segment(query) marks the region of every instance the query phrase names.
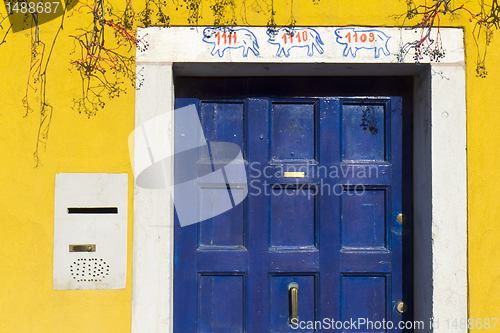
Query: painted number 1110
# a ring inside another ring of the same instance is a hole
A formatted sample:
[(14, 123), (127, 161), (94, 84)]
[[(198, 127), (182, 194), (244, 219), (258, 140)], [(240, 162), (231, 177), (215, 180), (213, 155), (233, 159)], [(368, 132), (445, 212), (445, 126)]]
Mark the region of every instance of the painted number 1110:
[[(298, 41), (299, 43), (303, 41), (307, 41), (308, 38), (307, 31), (302, 31), (302, 33), (299, 32), (298, 31), (296, 35), (294, 32), (288, 33), (284, 33), (282, 37), (283, 41), (284, 39), (284, 44), (287, 44), (287, 36), (288, 38), (290, 43), (293, 43), (294, 36)], [(301, 37), (302, 35), (302, 39)]]

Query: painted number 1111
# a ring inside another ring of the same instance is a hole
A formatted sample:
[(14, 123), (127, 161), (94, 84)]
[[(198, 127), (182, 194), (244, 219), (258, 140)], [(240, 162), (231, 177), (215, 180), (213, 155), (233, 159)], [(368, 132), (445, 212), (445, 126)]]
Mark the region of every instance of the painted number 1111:
[(220, 32), (216, 32), (218, 33), (214, 36), (217, 38), (217, 45), (220, 45), (222, 38), (224, 44), (232, 44), (230, 43), (236, 44), (237, 40), (237, 34), (236, 32), (232, 33), (230, 32), (228, 33), (224, 32), (221, 34)]

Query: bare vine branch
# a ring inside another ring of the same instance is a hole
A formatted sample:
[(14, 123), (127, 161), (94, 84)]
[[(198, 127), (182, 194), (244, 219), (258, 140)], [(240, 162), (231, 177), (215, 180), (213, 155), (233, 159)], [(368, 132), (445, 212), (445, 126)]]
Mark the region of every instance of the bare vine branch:
[(396, 16), (398, 19), (404, 17), (403, 26), (404, 21), (419, 18), (420, 21), (415, 26), (421, 29), (421, 33), (420, 37), (417, 41), (408, 43), (401, 45), (398, 59), (400, 62), (412, 47), (415, 51), (415, 61), (420, 61), (424, 55), (428, 55), (432, 61), (437, 61), (444, 56), (444, 51), (442, 44), (440, 31), (441, 21), (441, 15), (453, 15), (462, 10), (468, 14), (470, 22), (474, 22), (473, 35), (477, 50), (476, 71), (478, 77), (486, 77), (487, 73), (485, 63), (487, 47), (489, 45), (493, 31), (500, 28), (500, 9), (497, 0), (492, 0), (492, 5), (486, 5), (484, 0), (479, 0), (481, 9), (480, 13), (475, 14), (464, 5), (452, 7), (453, 0), (435, 0), (429, 4), (424, 0), (424, 5), (416, 5), (414, 0), (406, 0), (407, 10), (405, 14)]
[[(126, 55), (135, 46), (141, 47), (142, 41), (137, 40), (133, 24), (135, 13), (130, 1), (126, 1), (126, 9), (122, 12), (118, 12), (109, 4), (105, 7), (104, 0), (94, 0), (92, 5), (82, 3), (78, 11), (86, 10), (93, 20), (88, 29), (81, 29), (82, 34), (69, 36), (75, 40), (75, 50), (78, 49), (78, 58), (71, 61), (71, 66), (79, 72), (82, 83), (82, 93), (81, 97), (73, 99), (73, 108), (89, 117), (95, 115), (99, 109), (103, 109), (105, 105), (103, 98), (106, 94), (110, 98), (119, 97), (122, 93), (126, 93), (125, 81), (134, 86), (135, 82), (135, 57)], [(111, 40), (106, 40), (110, 33), (115, 37)], [(109, 34), (105, 34), (108, 29)]]

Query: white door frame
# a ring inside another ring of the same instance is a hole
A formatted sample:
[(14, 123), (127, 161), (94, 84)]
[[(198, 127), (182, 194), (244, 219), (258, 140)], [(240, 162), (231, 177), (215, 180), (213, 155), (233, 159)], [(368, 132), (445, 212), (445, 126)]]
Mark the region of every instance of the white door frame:
[[(203, 27), (172, 27), (168, 28), (146, 28), (139, 31), (140, 46), (137, 52), (137, 84), (135, 117), (136, 128), (130, 142), (135, 172), (173, 152), (174, 90), (174, 74), (192, 76), (332, 76), (404, 75), (413, 77), (413, 206), (414, 320), (424, 321), (425, 331), (429, 331), (429, 318), (439, 319), (439, 326), (431, 331), (449, 331), (465, 333), (467, 329), (447, 327), (446, 320), (467, 318), (467, 189), (465, 72), (463, 32), (460, 28), (439, 28), (445, 55), (437, 64), (424, 57), (418, 65), (414, 63), (412, 51), (405, 56), (407, 63), (401, 63), (398, 53), (402, 46), (414, 42), (416, 30), (395, 28), (354, 28), (358, 31), (369, 29), (383, 32), (389, 39), (386, 46), (391, 55), (380, 53), (378, 59), (373, 49), (358, 49), (356, 53), (343, 55), (346, 45), (341, 43), (334, 27), (313, 28), (321, 35), (323, 55), (315, 48), (312, 56), (307, 55), (306, 48), (292, 48), (289, 57), (276, 56), (277, 45), (269, 43), (265, 27), (239, 27), (251, 32), (258, 41), (259, 56), (254, 55), (251, 50), (245, 58), (242, 48), (229, 48), (213, 55), (214, 45), (203, 41)], [(173, 201), (168, 190), (148, 190), (135, 185), (134, 201), (132, 308), (132, 333), (173, 332), (173, 230), (174, 216)], [(137, 143), (156, 130), (164, 134), (159, 142), (148, 142), (147, 147)], [(173, 164), (167, 170), (171, 183), (173, 179)]]

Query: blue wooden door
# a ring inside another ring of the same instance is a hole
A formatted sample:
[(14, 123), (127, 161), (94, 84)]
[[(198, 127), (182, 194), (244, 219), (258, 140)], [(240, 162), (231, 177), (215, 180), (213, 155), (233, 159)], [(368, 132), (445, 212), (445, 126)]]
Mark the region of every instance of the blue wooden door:
[[(318, 96), (290, 97), (283, 93), (270, 97), (261, 96), (211, 97), (176, 97), (176, 108), (196, 104), (205, 137), (208, 142), (233, 142), (241, 148), (247, 169), (248, 194), (243, 202), (227, 212), (193, 225), (181, 227), (177, 221), (175, 226), (174, 299), (174, 332), (313, 332), (342, 331), (365, 332), (399, 332), (398, 323), (411, 318), (411, 180), (408, 167), (410, 163), (408, 138), (402, 135), (412, 133), (408, 122), (404, 120), (403, 97), (374, 95), (361, 97)], [(204, 201), (214, 197), (215, 191), (226, 190), (226, 184), (213, 183), (204, 187)], [(298, 323), (291, 321), (294, 306), (290, 286), (296, 286)], [(401, 301), (406, 303), (405, 313), (399, 313), (397, 305)], [(394, 324), (394, 328), (378, 325), (388, 321)]]

